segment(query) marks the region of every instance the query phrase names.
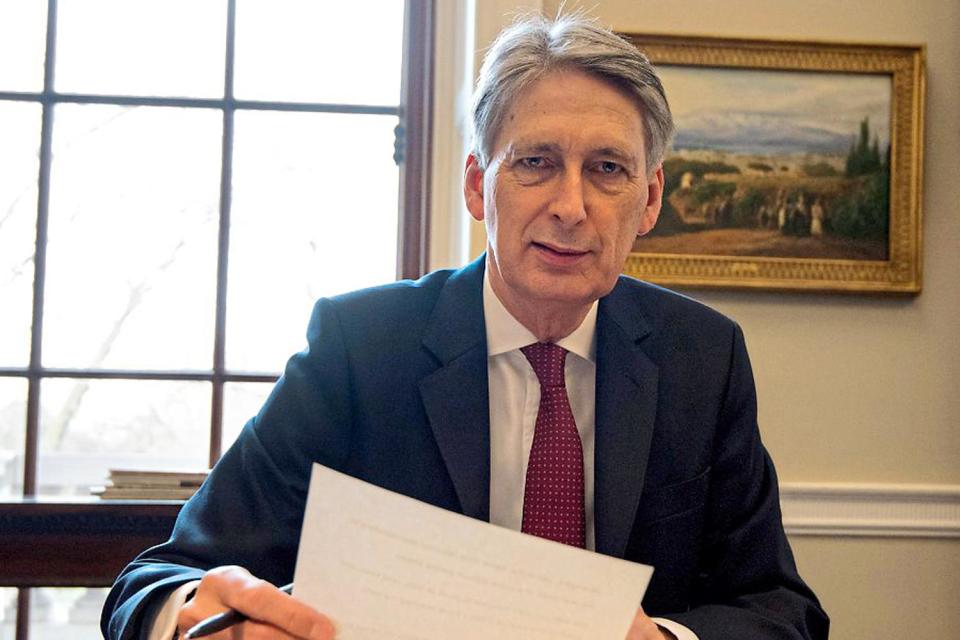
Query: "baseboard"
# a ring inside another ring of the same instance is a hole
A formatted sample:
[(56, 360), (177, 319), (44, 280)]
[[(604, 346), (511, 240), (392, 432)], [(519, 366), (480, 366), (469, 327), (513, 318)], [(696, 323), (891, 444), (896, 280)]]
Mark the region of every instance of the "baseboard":
[(791, 536), (850, 536), (897, 537), (960, 538), (960, 485), (855, 484), (839, 483), (784, 483), (781, 487), (781, 500), (785, 530)]

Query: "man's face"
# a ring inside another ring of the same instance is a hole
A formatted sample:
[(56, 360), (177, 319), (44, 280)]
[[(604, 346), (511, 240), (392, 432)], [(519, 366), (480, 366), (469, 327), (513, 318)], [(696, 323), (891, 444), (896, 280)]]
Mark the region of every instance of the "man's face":
[(646, 176), (642, 113), (634, 101), (611, 84), (580, 71), (558, 69), (529, 86), (516, 99), (505, 116), (494, 142), (488, 168), (481, 170), (473, 156), (468, 158), (465, 179), (465, 198), (473, 218), (486, 221), (489, 274), (494, 291), (514, 315), (531, 313), (538, 309), (577, 311), (611, 291), (636, 237), (651, 230), (660, 211), (663, 182), (662, 168)]

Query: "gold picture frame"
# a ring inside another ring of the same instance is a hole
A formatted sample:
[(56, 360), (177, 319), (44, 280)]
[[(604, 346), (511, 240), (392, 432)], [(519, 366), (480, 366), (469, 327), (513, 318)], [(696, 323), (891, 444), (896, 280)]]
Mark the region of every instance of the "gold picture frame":
[(624, 268), (626, 274), (664, 285), (753, 289), (896, 293), (920, 293), (922, 282), (921, 226), (925, 52), (923, 45), (878, 45), (634, 34), (621, 34), (648, 55), (662, 77), (678, 129), (665, 161), (664, 211), (653, 233), (637, 240)]

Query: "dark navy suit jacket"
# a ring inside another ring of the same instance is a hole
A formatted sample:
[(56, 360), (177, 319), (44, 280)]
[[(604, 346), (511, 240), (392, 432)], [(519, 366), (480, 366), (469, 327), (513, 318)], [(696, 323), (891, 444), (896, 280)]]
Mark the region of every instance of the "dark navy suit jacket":
[[(292, 581), (311, 464), (315, 461), (402, 494), (482, 520), (489, 519), (489, 435), (486, 338), (482, 304), (483, 258), (460, 270), (434, 272), (415, 282), (402, 282), (318, 301), (308, 328), (308, 349), (292, 358), (265, 405), (223, 457), (197, 495), (183, 507), (170, 540), (143, 553), (119, 575), (104, 607), (103, 632), (110, 639), (147, 637), (141, 624), (174, 588), (217, 565), (237, 564), (278, 585)], [(656, 569), (643, 604), (647, 614), (668, 616), (691, 628), (701, 639), (826, 638), (828, 621), (813, 594), (798, 576), (782, 525), (774, 469), (758, 435), (754, 384), (742, 335), (736, 324), (686, 297), (622, 276), (613, 291), (600, 301), (597, 326), (597, 381), (595, 451), (595, 523), (597, 552), (653, 565)]]

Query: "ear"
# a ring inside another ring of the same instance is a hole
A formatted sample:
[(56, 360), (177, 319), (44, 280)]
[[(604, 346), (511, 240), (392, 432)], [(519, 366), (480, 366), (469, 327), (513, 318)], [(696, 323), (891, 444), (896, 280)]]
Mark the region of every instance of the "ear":
[(472, 217), (478, 221), (484, 221), (484, 197), (483, 193), (484, 181), (484, 171), (479, 167), (479, 162), (475, 154), (471, 153), (467, 158), (465, 167), (463, 188), (465, 201), (466, 206)]
[(647, 202), (643, 212), (640, 218), (637, 235), (641, 236), (645, 235), (652, 230), (658, 219), (662, 205), (662, 201), (664, 185), (664, 177), (662, 164), (660, 164), (648, 180), (648, 193)]

